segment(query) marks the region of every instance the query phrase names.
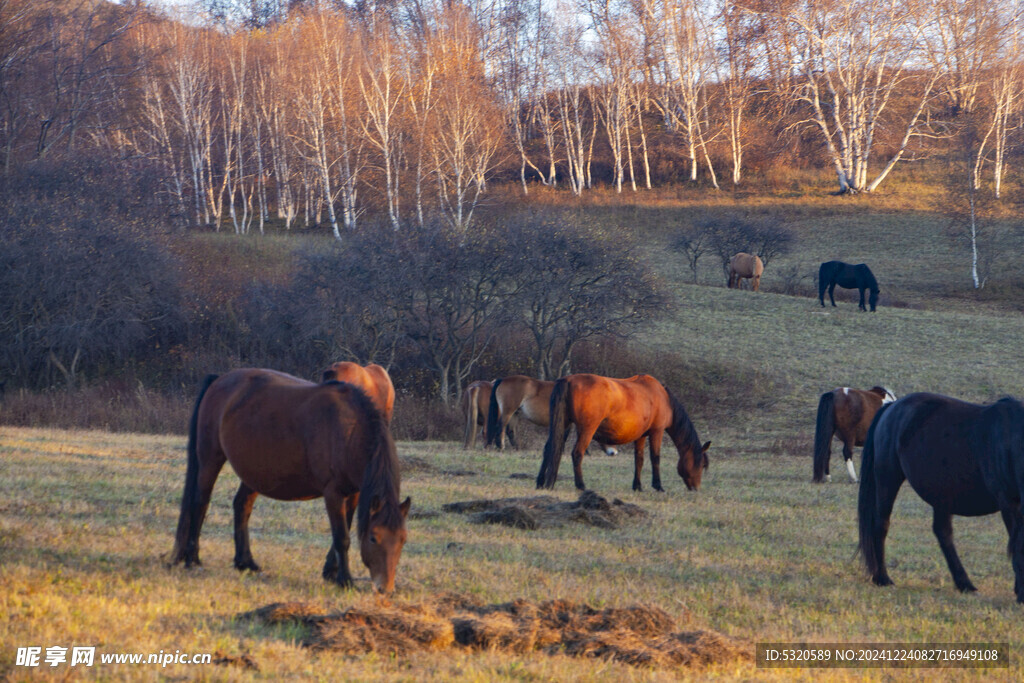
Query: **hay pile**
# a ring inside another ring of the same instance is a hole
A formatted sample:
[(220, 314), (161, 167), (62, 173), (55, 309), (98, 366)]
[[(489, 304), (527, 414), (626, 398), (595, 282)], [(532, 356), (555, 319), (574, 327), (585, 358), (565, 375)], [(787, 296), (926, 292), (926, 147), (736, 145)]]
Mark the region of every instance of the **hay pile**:
[(517, 654), (536, 652), (605, 659), (637, 666), (691, 667), (753, 659), (751, 645), (709, 630), (675, 631), (674, 619), (660, 608), (642, 605), (619, 608), (596, 609), (561, 599), (537, 603), (521, 600), (495, 605), (483, 605), (465, 596), (451, 594), (438, 596), (427, 603), (350, 608), (338, 614), (316, 615), (314, 609), (294, 603), (278, 603), (244, 614), (240, 617), (273, 624), (296, 620), (310, 627), (310, 635), (302, 644), (312, 649), (355, 654), (375, 653), (405, 655), (426, 650), (440, 651), (450, 648), (496, 651)]
[(531, 530), (561, 526), (568, 522), (575, 522), (607, 529), (618, 528), (625, 520), (646, 517), (647, 513), (638, 506), (615, 499), (611, 502), (592, 491), (582, 491), (577, 501), (568, 504), (550, 496), (521, 497), (492, 500), (485, 499), (451, 503), (443, 506), (443, 511), (470, 514), (470, 520), (477, 523), (501, 524), (517, 528)]

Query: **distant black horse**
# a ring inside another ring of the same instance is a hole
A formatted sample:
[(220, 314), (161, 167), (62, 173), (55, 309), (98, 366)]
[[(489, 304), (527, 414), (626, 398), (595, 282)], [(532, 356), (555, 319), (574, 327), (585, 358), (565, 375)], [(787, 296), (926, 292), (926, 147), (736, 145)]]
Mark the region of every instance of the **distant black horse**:
[(865, 289), (870, 291), (869, 302), (871, 311), (875, 312), (878, 299), (879, 289), (877, 281), (869, 268), (866, 264), (851, 265), (840, 261), (831, 261), (820, 264), (818, 285), (819, 293), (819, 300), (824, 307), (824, 294), (827, 287), (832, 306), (836, 306), (833, 295), (836, 285), (848, 289), (858, 289), (860, 294), (859, 309), (865, 311)]
[(1024, 489), (1024, 405), (1009, 397), (988, 406), (976, 405), (936, 394), (915, 393), (880, 408), (869, 430), (862, 455), (862, 476), (858, 500), (859, 548), (874, 583), (881, 586), (893, 584), (885, 568), (884, 545), (894, 501), (902, 482), (907, 479), (919, 496), (933, 507), (933, 528), (957, 588), (964, 592), (976, 590), (959, 560), (952, 538), (952, 515), (979, 516), (1000, 512), (1009, 534), (1008, 550), (1015, 575), (1015, 592), (1018, 602), (1024, 603), (1024, 517), (1021, 506)]

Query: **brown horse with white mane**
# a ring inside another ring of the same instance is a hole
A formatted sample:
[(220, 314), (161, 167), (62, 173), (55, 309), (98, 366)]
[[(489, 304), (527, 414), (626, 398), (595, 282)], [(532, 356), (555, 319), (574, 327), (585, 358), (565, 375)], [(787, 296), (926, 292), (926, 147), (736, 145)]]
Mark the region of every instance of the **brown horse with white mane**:
[(576, 374), (557, 380), (552, 394), (550, 408), (551, 422), (540, 471), (537, 478), (537, 488), (553, 488), (570, 426), (575, 423), (578, 435), (572, 454), (576, 489), (585, 490), (582, 474), (582, 460), (588, 444), (594, 438), (605, 444), (633, 443), (635, 450), (633, 490), (642, 490), (640, 479), (646, 439), (650, 440), (653, 489), (662, 491), (660, 472), (660, 452), (663, 434), (667, 433), (675, 445), (679, 455), (677, 470), (689, 490), (699, 489), (703, 472), (708, 466), (707, 451), (711, 442), (701, 444), (694, 426), (681, 403), (656, 379), (648, 375), (639, 375), (624, 380), (589, 374)]
[(372, 401), (385, 420), (390, 423), (393, 413), (395, 398), (395, 391), (389, 375), (382, 366), (375, 364), (361, 366), (356, 363), (345, 361), (334, 363), (322, 373), (321, 382), (334, 381), (342, 381), (359, 387)]
[(883, 387), (876, 386), (866, 391), (843, 387), (825, 393), (820, 397), (817, 414), (813, 464), (813, 482), (831, 481), (829, 465), (833, 435), (838, 435), (843, 444), (843, 454), (851, 481), (857, 483), (857, 478), (852, 459), (854, 446), (863, 446), (870, 424), (880, 407), (896, 400), (895, 394)]
[[(468, 449), (475, 446), (478, 428), (482, 428), (482, 436), (486, 436), (488, 414), (491, 403), (492, 385), (491, 381), (477, 380), (468, 385), (462, 395), (460, 402), (460, 411), (465, 419), (464, 449)], [(506, 434), (512, 446), (516, 446), (514, 435), (511, 424), (506, 427)]]
[[(500, 450), (504, 450), (504, 434), (508, 434), (511, 441), (513, 416), (517, 414), (536, 425), (547, 428), (550, 423), (550, 400), (556, 381), (535, 379), (524, 375), (511, 375), (494, 381), (492, 387), (492, 399), (488, 410), (487, 425), (487, 445), (493, 444)], [(599, 442), (602, 449), (607, 455), (616, 455), (618, 450)]]
[(289, 502), (324, 497), (333, 540), (323, 568), (323, 577), (347, 588), (353, 584), (348, 562), (349, 532), (353, 516), (358, 513), (357, 533), (362, 559), (369, 570), (375, 591), (387, 593), (393, 591), (396, 569), (406, 537), (405, 522), (411, 499), (399, 502), (400, 480), (398, 456), (386, 422), (362, 390), (348, 383), (332, 381), (319, 385), (283, 373), (264, 369), (237, 369), (220, 376), (208, 375), (201, 389), (190, 421), (186, 478), (171, 564), (199, 565), (199, 536), (216, 480), (225, 462), (230, 462), (241, 482), (234, 500), (235, 568), (260, 571), (250, 552), (248, 521), (258, 494)]
[(741, 288), (741, 279), (750, 279), (752, 291), (758, 291), (761, 277), (764, 270), (763, 261), (759, 256), (743, 252), (739, 252), (730, 259), (728, 267), (728, 288)]

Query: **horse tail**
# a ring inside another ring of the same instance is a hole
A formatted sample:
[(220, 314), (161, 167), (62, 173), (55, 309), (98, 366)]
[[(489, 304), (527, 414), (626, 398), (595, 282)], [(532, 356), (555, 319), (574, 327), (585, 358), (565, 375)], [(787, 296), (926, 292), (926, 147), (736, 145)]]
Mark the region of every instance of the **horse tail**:
[(824, 302), (823, 300), (824, 294), (830, 283), (832, 270), (832, 262), (824, 262), (819, 266), (818, 283), (818, 294), (821, 305), (824, 306)]
[(824, 480), (831, 453), (831, 444), (835, 430), (834, 395), (832, 391), (824, 393), (820, 398), (817, 415), (815, 432), (813, 466), (813, 482), (820, 482)]
[(210, 374), (204, 378), (197, 396), (189, 423), (189, 432), (187, 450), (187, 461), (185, 481), (181, 504), (178, 526), (176, 531), (174, 548), (171, 557), (171, 565), (175, 564), (186, 559), (186, 549), (188, 545), (194, 518), (194, 505), (198, 491), (199, 463), (197, 447), (198, 414), (200, 405), (208, 389), (220, 375)]
[(882, 406), (875, 414), (866, 436), (861, 457), (861, 477), (858, 496), (858, 508), (859, 550), (868, 571), (872, 576), (876, 575), (880, 567), (880, 558), (877, 552), (876, 536), (879, 519), (877, 500), (877, 484), (875, 474), (875, 448), (874, 439), (876, 428), (881, 417), (891, 404)]
[(498, 389), (504, 378), (499, 378), (492, 383), (491, 394), (488, 410), (486, 426), (486, 437), (485, 446), (498, 445), (500, 433), (500, 410), (498, 398)]
[(550, 414), (549, 435), (544, 448), (542, 463), (536, 484), (537, 488), (553, 488), (555, 483), (560, 462), (568, 434), (569, 424), (567, 405), (570, 391), (570, 386), (566, 377), (557, 380), (553, 389), (550, 401)]

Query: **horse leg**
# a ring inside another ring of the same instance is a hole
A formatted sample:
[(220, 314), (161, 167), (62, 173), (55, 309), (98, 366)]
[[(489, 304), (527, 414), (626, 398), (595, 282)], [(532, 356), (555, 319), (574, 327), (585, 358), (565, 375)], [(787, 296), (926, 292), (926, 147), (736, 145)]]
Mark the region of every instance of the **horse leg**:
[(642, 436), (634, 442), (634, 478), (632, 488), (635, 491), (642, 491), (642, 487), (640, 478), (644, 457), (645, 437)]
[(859, 310), (866, 312), (865, 301), (865, 289), (860, 287), (859, 292)]
[(498, 433), (496, 439), (496, 448), (500, 451), (504, 450), (505, 446), (505, 439), (506, 431), (510, 428), (511, 424), (512, 414), (508, 414), (507, 417), (499, 402), (499, 411)]
[(1024, 603), (1024, 515), (1022, 515), (1021, 504), (1010, 507), (1005, 507), (1000, 511), (1009, 536), (1008, 549), (1015, 575), (1015, 593), (1018, 603)]
[(350, 505), (349, 497), (344, 496), (333, 488), (328, 488), (324, 493), (324, 500), (331, 528), (334, 559), (332, 563), (329, 552), (323, 571), (323, 577), (336, 583), (343, 588), (351, 588), (353, 584), (348, 561), (348, 553), (350, 545), (350, 536), (349, 531), (351, 522)]
[(892, 510), (900, 487), (905, 479), (905, 475), (900, 471), (889, 471), (887, 475), (887, 481), (881, 481), (880, 473), (885, 477), (886, 473), (876, 472), (876, 494), (875, 498), (876, 514), (872, 542), (877, 563), (877, 568), (872, 577), (873, 583), (879, 586), (894, 585), (887, 572), (885, 561), (884, 546), (889, 527)]
[(650, 458), (652, 469), (652, 488), (657, 491), (664, 492), (661, 481), (660, 472), (660, 450), (662, 442), (662, 433), (652, 433), (649, 435), (650, 443)]
[(752, 291), (757, 292), (759, 289), (760, 280), (760, 276), (754, 276), (751, 281), (752, 285)]
[[(323, 571), (323, 578), (331, 580), (337, 573), (339, 564), (338, 559), (338, 554), (332, 536), (332, 542), (327, 554)], [(358, 502), (359, 494), (357, 493), (345, 498), (345, 518), (348, 530), (350, 531), (356, 508)]]
[(858, 483), (858, 480), (853, 462), (853, 441), (844, 439), (843, 440), (843, 455), (851, 482), (855, 484)]
[(511, 448), (518, 449), (517, 441), (515, 437), (515, 432), (514, 425), (512, 420), (510, 420), (504, 430), (504, 434), (507, 438), (509, 444)]
[(209, 460), (201, 464), (195, 498), (192, 505), (188, 537), (183, 553), (186, 568), (193, 566), (201, 566), (199, 555), (199, 537), (208, 509), (215, 483), (226, 459), (223, 453), (218, 449), (213, 451)]
[(256, 572), (261, 570), (252, 557), (248, 529), (248, 522), (258, 493), (242, 482), (233, 500), (234, 518), (234, 532), (235, 550), (234, 567), (239, 570), (250, 570)]
[(585, 486), (582, 474), (582, 463), (583, 457), (590, 442), (596, 433), (597, 427), (581, 430), (577, 424), (578, 437), (572, 452), (575, 485), (578, 490), (585, 490)]
[(832, 306), (836, 308), (836, 304), (834, 300), (834, 290), (836, 286), (835, 281), (828, 286), (828, 292), (830, 301)]
[(933, 531), (946, 560), (957, 588), (962, 592), (973, 592), (977, 590), (970, 580), (960, 561), (953, 542), (952, 515), (946, 511), (940, 511), (937, 507), (933, 512)]

